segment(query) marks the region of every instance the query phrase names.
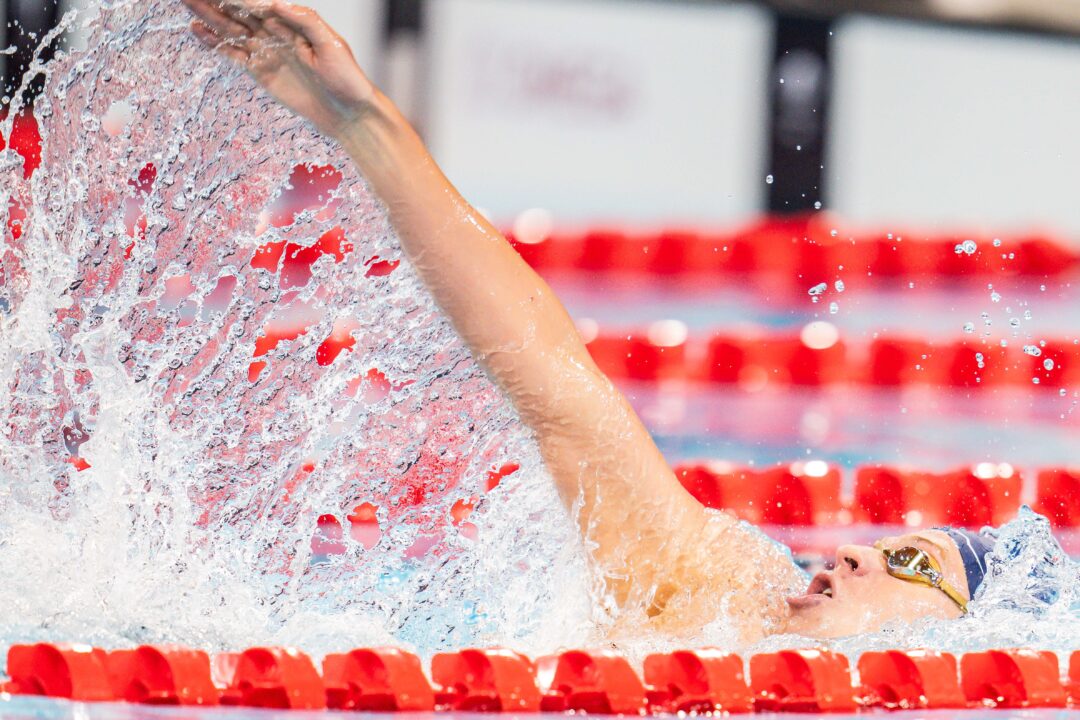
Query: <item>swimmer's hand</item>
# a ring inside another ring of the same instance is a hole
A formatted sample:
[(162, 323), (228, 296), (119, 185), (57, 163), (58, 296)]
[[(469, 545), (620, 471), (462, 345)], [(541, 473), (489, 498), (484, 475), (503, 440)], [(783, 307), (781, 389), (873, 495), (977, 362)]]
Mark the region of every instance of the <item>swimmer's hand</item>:
[(205, 44), (240, 65), (276, 99), (296, 113), (312, 121), (321, 132), (337, 138), (370, 108), (377, 94), (376, 89), (358, 65), (349, 46), (315, 11), (281, 0), (182, 0), (198, 18), (191, 25), (193, 33)]

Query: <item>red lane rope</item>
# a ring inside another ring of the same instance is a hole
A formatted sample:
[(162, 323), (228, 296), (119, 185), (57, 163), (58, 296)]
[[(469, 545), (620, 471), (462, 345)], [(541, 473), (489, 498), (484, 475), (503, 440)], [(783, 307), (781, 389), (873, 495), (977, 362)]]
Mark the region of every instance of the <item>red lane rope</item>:
[[(764, 469), (716, 461), (680, 463), (672, 469), (685, 488), (706, 507), (727, 510), (756, 525), (789, 526), (831, 526), (853, 524), (900, 526), (950, 525), (973, 528), (1004, 523), (1014, 517), (1026, 495), (1024, 475), (1008, 464), (985, 463), (939, 472), (884, 465), (868, 465), (855, 469), (854, 496), (847, 502), (842, 496), (842, 469), (821, 461), (798, 462)], [(1038, 469), (1033, 479), (1033, 509), (1049, 518), (1057, 528), (1080, 528), (1080, 467)], [(951, 488), (949, 493), (938, 492), (941, 487)]]
[(7, 657), (10, 680), (2, 685), (3, 693), (37, 695), (87, 702), (101, 701), (190, 706), (234, 705), (277, 709), (400, 712), (434, 711), (551, 712), (640, 715), (650, 713), (783, 711), (796, 712), (853, 712), (859, 709), (1058, 708), (1080, 704), (1080, 650), (1072, 653), (1067, 677), (1062, 678), (1056, 654), (1026, 649), (992, 650), (961, 655), (929, 650), (865, 652), (857, 662), (858, 680), (854, 682), (848, 657), (825, 649), (788, 650), (754, 655), (748, 659), (715, 650), (686, 650), (648, 655), (640, 672), (625, 658), (611, 651), (571, 650), (534, 660), (506, 649), (470, 649), (435, 655), (427, 675), (418, 656), (397, 648), (365, 648), (325, 657), (320, 669), (309, 655), (293, 648), (261, 647), (214, 655), (178, 646), (147, 646), (110, 652), (84, 645), (43, 643), (11, 646)]
[(623, 273), (668, 276), (724, 276), (775, 275), (802, 283), (830, 282), (840, 276), (868, 275), (886, 279), (939, 277), (952, 278), (1048, 278), (1076, 272), (1080, 267), (1080, 249), (1060, 236), (1040, 231), (994, 235), (982, 231), (960, 232), (895, 231), (848, 228), (841, 220), (824, 213), (806, 215), (766, 217), (745, 226), (711, 232), (693, 229), (667, 229), (649, 233), (600, 228), (572, 232), (518, 229), (506, 232), (508, 237), (525, 260), (542, 273)]
[(592, 321), (579, 321), (579, 328), (594, 361), (604, 373), (615, 380), (656, 381), (681, 381), (741, 386), (754, 391), (769, 385), (820, 386), (843, 384), (888, 388), (915, 385), (994, 389), (1008, 386), (1027, 387), (1054, 392), (1080, 385), (1080, 339), (1067, 337), (1013, 342), (1003, 348), (999, 342), (974, 339), (935, 341), (899, 336), (880, 336), (866, 343), (842, 340), (837, 329), (828, 323), (810, 323), (799, 333), (776, 331), (690, 334), (683, 323), (663, 320), (643, 329), (624, 331), (598, 329)]

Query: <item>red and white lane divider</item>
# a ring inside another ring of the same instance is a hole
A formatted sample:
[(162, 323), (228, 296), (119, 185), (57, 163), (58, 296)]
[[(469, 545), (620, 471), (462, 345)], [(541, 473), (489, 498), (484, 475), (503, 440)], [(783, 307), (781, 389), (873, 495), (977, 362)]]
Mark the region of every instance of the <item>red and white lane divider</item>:
[[(729, 462), (704, 460), (677, 464), (673, 469), (680, 482), (704, 506), (727, 511), (758, 526), (799, 553), (826, 556), (834, 552), (839, 536), (851, 542), (870, 542), (908, 528), (949, 525), (976, 529), (986, 525), (999, 525), (1014, 518), (1023, 501), (1050, 520), (1059, 543), (1071, 554), (1080, 554), (1080, 467), (1042, 468), (1028, 476), (1006, 463), (980, 463), (939, 473), (882, 464), (855, 468), (852, 497), (844, 496), (844, 469), (817, 459), (767, 467), (740, 466)], [(323, 557), (349, 553), (349, 538), (369, 551), (381, 540), (382, 530), (375, 504), (364, 503), (350, 510), (322, 513), (311, 542), (313, 555)], [(468, 520), (479, 499), (474, 496), (455, 501), (441, 527), (455, 526), (467, 537), (475, 537), (476, 528)], [(494, 472), (488, 475), (488, 487), (495, 485), (502, 476)]]
[(471, 649), (435, 655), (427, 675), (418, 656), (396, 648), (359, 649), (324, 657), (321, 670), (307, 654), (291, 648), (261, 647), (216, 655), (177, 646), (148, 646), (110, 652), (84, 645), (44, 644), (11, 646), (8, 656), (9, 681), (2, 685), (3, 692), (18, 695), (38, 695), (84, 702), (100, 701), (193, 706), (235, 705), (260, 708), (394, 712), (441, 711), (532, 712), (578, 712), (637, 715), (694, 712), (851, 712), (860, 709), (1059, 708), (1080, 704), (1080, 651), (1073, 652), (1064, 678), (1056, 654), (1025, 649), (994, 650), (955, 655), (929, 650), (866, 652), (858, 660), (856, 681), (847, 657), (824, 649), (787, 650), (744, 658), (714, 650), (688, 650), (647, 656), (640, 673), (627, 659), (613, 652), (572, 650), (534, 660), (505, 649)]
[(1000, 524), (1013, 518), (1025, 497), (1030, 498), (1034, 510), (1048, 517), (1057, 528), (1080, 528), (1080, 467), (1043, 468), (1034, 477), (1034, 488), (1026, 488), (1022, 474), (1010, 464), (980, 463), (943, 472), (931, 472), (903, 467), (875, 465), (855, 469), (854, 496), (847, 502), (842, 496), (842, 469), (821, 461), (800, 462), (761, 469), (713, 460), (678, 464), (673, 469), (683, 486), (706, 507), (727, 510), (754, 524), (780, 526), (832, 526), (852, 524), (921, 527), (929, 525), (950, 525), (973, 528)]
[(752, 392), (771, 385), (812, 387), (845, 384), (888, 388), (920, 385), (965, 388), (1031, 387), (1054, 392), (1080, 385), (1080, 337), (1011, 342), (1005, 348), (998, 342), (962, 339), (942, 342), (899, 336), (880, 336), (866, 343), (846, 342), (833, 324), (821, 321), (809, 323), (798, 333), (772, 331), (692, 334), (681, 321), (660, 321), (641, 329), (628, 331), (603, 329), (590, 319), (578, 320), (578, 328), (596, 364), (612, 379), (652, 382), (675, 381), (737, 385)]
[(551, 217), (532, 210), (522, 214), (507, 235), (523, 258), (541, 273), (613, 273), (695, 277), (726, 276), (770, 276), (804, 286), (808, 282), (829, 282), (845, 274), (895, 280), (933, 277), (981, 279), (1011, 277), (1038, 279), (1066, 275), (1080, 270), (1080, 253), (1076, 244), (1047, 232), (998, 235), (981, 232), (934, 232), (852, 228), (828, 214), (766, 217), (745, 226), (712, 232), (689, 229), (668, 229), (649, 233), (599, 227), (570, 233), (554, 229)]

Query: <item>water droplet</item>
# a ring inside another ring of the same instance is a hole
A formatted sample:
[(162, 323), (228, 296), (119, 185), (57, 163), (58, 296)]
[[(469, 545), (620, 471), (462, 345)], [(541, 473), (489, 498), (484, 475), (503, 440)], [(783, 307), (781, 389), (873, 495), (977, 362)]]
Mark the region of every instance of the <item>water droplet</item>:
[(819, 201), (815, 201), (814, 206), (815, 210), (820, 210), (822, 207), (822, 203)]
[(1032, 383), (1038, 385), (1036, 384), (1040, 384), (1040, 381), (1038, 377), (1033, 377), (1032, 379)]
[(968, 255), (971, 255), (975, 253), (977, 249), (977, 244), (972, 240), (968, 239), (963, 241), (960, 246), (963, 252)]
[(973, 333), (975, 329), (975, 325), (971, 322), (966, 322), (963, 327), (963, 332), (968, 333), (968, 334)]
[(827, 291), (828, 287), (827, 283), (822, 282), (812, 287), (808, 290), (808, 294), (812, 296), (817, 296), (822, 294)]
[(1044, 368), (1049, 371), (1054, 369), (1055, 365), (1052, 359), (1046, 358), (1043, 363)]
[(765, 178), (765, 182), (770, 185), (773, 184), (774, 180), (774, 176), (772, 174), (768, 174)]
[(1001, 296), (998, 292), (994, 291), (992, 291), (990, 297), (991, 301), (995, 303), (1000, 302), (1001, 298)]
[(1040, 356), (1042, 353), (1041, 349), (1037, 346), (1033, 345), (1025, 345), (1023, 348), (1023, 352), (1028, 355), (1036, 357)]
[(841, 293), (845, 291), (845, 285), (843, 281), (839, 279), (835, 281), (834, 286), (836, 292)]
[(996, 247), (1000, 247), (1002, 243), (1000, 239), (998, 238), (994, 238), (992, 242), (993, 246)]
[(1059, 396), (1064, 397), (1068, 396), (1067, 395), (1067, 391), (1064, 387), (1059, 390)]
[(830, 236), (832, 237), (836, 237), (838, 236), (838, 232), (836, 229), (832, 229), (831, 231), (830, 229)]
[(1014, 317), (1009, 319), (1009, 323), (1012, 328), (1019, 328), (1021, 324), (1019, 318)]
[(829, 310), (830, 314), (834, 315), (838, 313), (839, 309), (838, 303), (834, 301), (830, 303)]
[(1032, 314), (1030, 310), (1025, 310), (1023, 314), (1025, 320), (1031, 320), (1032, 318)]

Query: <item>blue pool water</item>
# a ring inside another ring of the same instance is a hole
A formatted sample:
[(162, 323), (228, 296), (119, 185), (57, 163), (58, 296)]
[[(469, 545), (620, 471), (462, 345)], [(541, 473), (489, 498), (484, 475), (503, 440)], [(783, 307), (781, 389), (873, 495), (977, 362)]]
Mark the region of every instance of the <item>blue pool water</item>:
[[(844, 274), (845, 290), (839, 293), (830, 288), (821, 302), (814, 303), (806, 291), (815, 282), (763, 284), (759, 278), (713, 277), (681, 279), (655, 278), (649, 276), (560, 274), (549, 278), (555, 291), (575, 317), (589, 317), (608, 327), (642, 326), (656, 320), (679, 319), (695, 331), (751, 325), (777, 329), (795, 329), (812, 320), (829, 320), (847, 337), (864, 337), (879, 332), (910, 334), (931, 339), (962, 337), (964, 323), (974, 322), (979, 333), (989, 328), (995, 339), (1044, 334), (1055, 337), (1076, 337), (1080, 330), (1080, 318), (1074, 313), (1080, 298), (1080, 281), (1070, 275), (1038, 282), (1021, 278), (993, 278), (990, 283), (971, 281), (960, 284), (949, 278), (914, 279), (908, 283)], [(991, 300), (988, 284), (992, 284), (1000, 300)], [(830, 311), (831, 302), (837, 303), (836, 313)]]

